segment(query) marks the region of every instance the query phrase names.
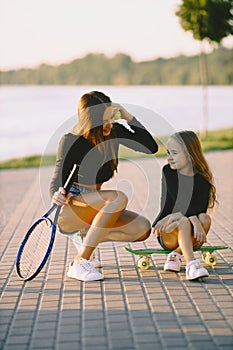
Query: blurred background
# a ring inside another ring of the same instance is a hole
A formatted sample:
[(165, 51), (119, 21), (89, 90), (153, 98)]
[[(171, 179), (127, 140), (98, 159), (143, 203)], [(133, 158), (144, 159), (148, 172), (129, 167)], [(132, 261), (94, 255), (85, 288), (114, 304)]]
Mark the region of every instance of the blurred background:
[(0, 0), (0, 116), (1, 120), (0, 135), (0, 163), (14, 158), (13, 167), (18, 164), (15, 158), (42, 154), (48, 150), (53, 153), (56, 149), (59, 135), (68, 130), (77, 119), (76, 111), (79, 98), (85, 92), (93, 89), (105, 92), (112, 100), (126, 105), (151, 132), (158, 137), (168, 134), (173, 130), (190, 129), (200, 132), (200, 136), (205, 139), (211, 131), (222, 131), (227, 138), (232, 137), (233, 111), (233, 71), (232, 67), (233, 51), (232, 22), (233, 18), (232, 1), (222, 0), (211, 0), (202, 1), (205, 7), (204, 17), (200, 21), (199, 0), (190, 2), (178, 0), (126, 0), (117, 2), (112, 0), (91, 0), (87, 2), (80, 0), (42, 0), (38, 1), (22, 0)]

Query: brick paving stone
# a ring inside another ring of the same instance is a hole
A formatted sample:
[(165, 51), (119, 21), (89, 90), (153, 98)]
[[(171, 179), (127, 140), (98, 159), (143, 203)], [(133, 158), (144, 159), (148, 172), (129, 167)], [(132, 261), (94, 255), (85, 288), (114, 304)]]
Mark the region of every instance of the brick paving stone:
[[(12, 196), (15, 201), (3, 201), (0, 212), (0, 256), (1, 260), (0, 287), (1, 293), (0, 316), (0, 347), (4, 350), (34, 350), (38, 349), (65, 350), (108, 350), (193, 349), (230, 350), (233, 346), (232, 286), (233, 238), (232, 232), (233, 222), (232, 210), (233, 196), (233, 159), (233, 151), (207, 153), (206, 155), (215, 176), (219, 202), (208, 238), (208, 243), (212, 245), (228, 245), (229, 249), (216, 252), (218, 262), (215, 268), (207, 267), (211, 277), (202, 281), (194, 282), (186, 281), (183, 263), (181, 273), (173, 273), (162, 271), (166, 256), (152, 255), (150, 270), (140, 272), (135, 265), (137, 258), (123, 250), (124, 243), (108, 243), (100, 245), (96, 252), (103, 265), (101, 269), (106, 280), (92, 283), (77, 282), (66, 277), (67, 266), (75, 254), (75, 249), (69, 240), (64, 236), (57, 234), (50, 261), (35, 280), (24, 284), (17, 277), (14, 266), (15, 257), (18, 246), (33, 218), (39, 217), (50, 203), (45, 197), (51, 168), (43, 168), (40, 173), (43, 183), (40, 196), (39, 169), (27, 169), (0, 171), (2, 198)], [(132, 162), (120, 162), (118, 174), (104, 188), (122, 188), (130, 198), (130, 209), (140, 212), (152, 221), (159, 209), (161, 167), (165, 159), (148, 158), (136, 160)], [(159, 247), (155, 237), (150, 236), (148, 241), (126, 245), (138, 248), (154, 246)], [(139, 187), (138, 181), (146, 185)], [(195, 253), (198, 259), (201, 254)]]

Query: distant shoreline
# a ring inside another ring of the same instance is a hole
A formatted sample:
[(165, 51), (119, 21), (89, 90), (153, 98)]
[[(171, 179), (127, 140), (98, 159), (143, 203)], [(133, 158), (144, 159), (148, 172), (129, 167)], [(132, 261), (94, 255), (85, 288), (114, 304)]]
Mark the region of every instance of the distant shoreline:
[[(209, 131), (206, 138), (203, 140), (201, 140), (202, 147), (204, 152), (217, 151), (221, 151), (233, 149), (233, 127), (229, 128)], [(34, 155), (16, 158), (8, 159), (10, 160), (0, 161), (0, 169), (9, 169), (26, 168), (44, 166), (50, 166), (55, 164), (55, 154), (45, 155), (44, 156), (36, 154)], [(119, 154), (119, 158), (120, 160), (136, 158), (145, 158), (149, 156), (129, 149), (125, 147), (121, 146)], [(166, 156), (166, 150), (164, 144), (166, 141), (167, 137), (165, 136), (159, 139), (159, 151), (154, 156), (158, 157), (162, 157)]]
[[(119, 53), (114, 56), (109, 58), (102, 53), (89, 53), (85, 57), (77, 58), (66, 63), (56, 65), (42, 64), (33, 68), (23, 68), (6, 70), (0, 70), (0, 81), (2, 85), (95, 85), (192, 85), (201, 85), (201, 81), (199, 69), (199, 55), (187, 56), (181, 55), (170, 58), (158, 58), (151, 60), (136, 62), (128, 55), (123, 53)], [(206, 55), (208, 67), (208, 81), (209, 85), (232, 85), (232, 80), (231, 67), (233, 50), (221, 47)]]

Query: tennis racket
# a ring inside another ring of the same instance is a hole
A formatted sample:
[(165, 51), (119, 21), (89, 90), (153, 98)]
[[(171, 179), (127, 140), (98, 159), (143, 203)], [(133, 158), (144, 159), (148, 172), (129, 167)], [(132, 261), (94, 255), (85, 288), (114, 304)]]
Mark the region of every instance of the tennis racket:
[[(16, 259), (16, 270), (19, 277), (25, 281), (31, 280), (37, 276), (45, 264), (48, 259), (51, 252), (55, 237), (56, 231), (56, 227), (61, 208), (61, 207), (54, 203), (50, 208), (42, 217), (35, 221), (29, 229), (24, 238), (19, 248)], [(77, 166), (78, 165), (74, 164), (73, 168), (64, 186), (67, 195), (75, 177), (76, 171)], [(53, 220), (48, 216), (57, 209)]]

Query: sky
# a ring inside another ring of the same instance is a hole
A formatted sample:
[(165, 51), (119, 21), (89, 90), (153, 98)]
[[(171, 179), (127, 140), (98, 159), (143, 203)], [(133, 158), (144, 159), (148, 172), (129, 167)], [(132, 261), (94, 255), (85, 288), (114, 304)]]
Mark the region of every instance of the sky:
[[(130, 55), (134, 61), (150, 60), (160, 57), (173, 57), (181, 54), (188, 55), (198, 54), (200, 47), (200, 42), (193, 39), (192, 34), (188, 32), (184, 32), (180, 25), (175, 12), (182, 0), (54, 0), (0, 0), (0, 69), (5, 70), (26, 67), (35, 67), (43, 63), (52, 64), (58, 64), (71, 61), (76, 58), (84, 56), (88, 53), (103, 53), (110, 58), (120, 52)], [(223, 43), (225, 47), (233, 47), (233, 38), (226, 38)], [(210, 47), (206, 44), (206, 51), (210, 53)]]

